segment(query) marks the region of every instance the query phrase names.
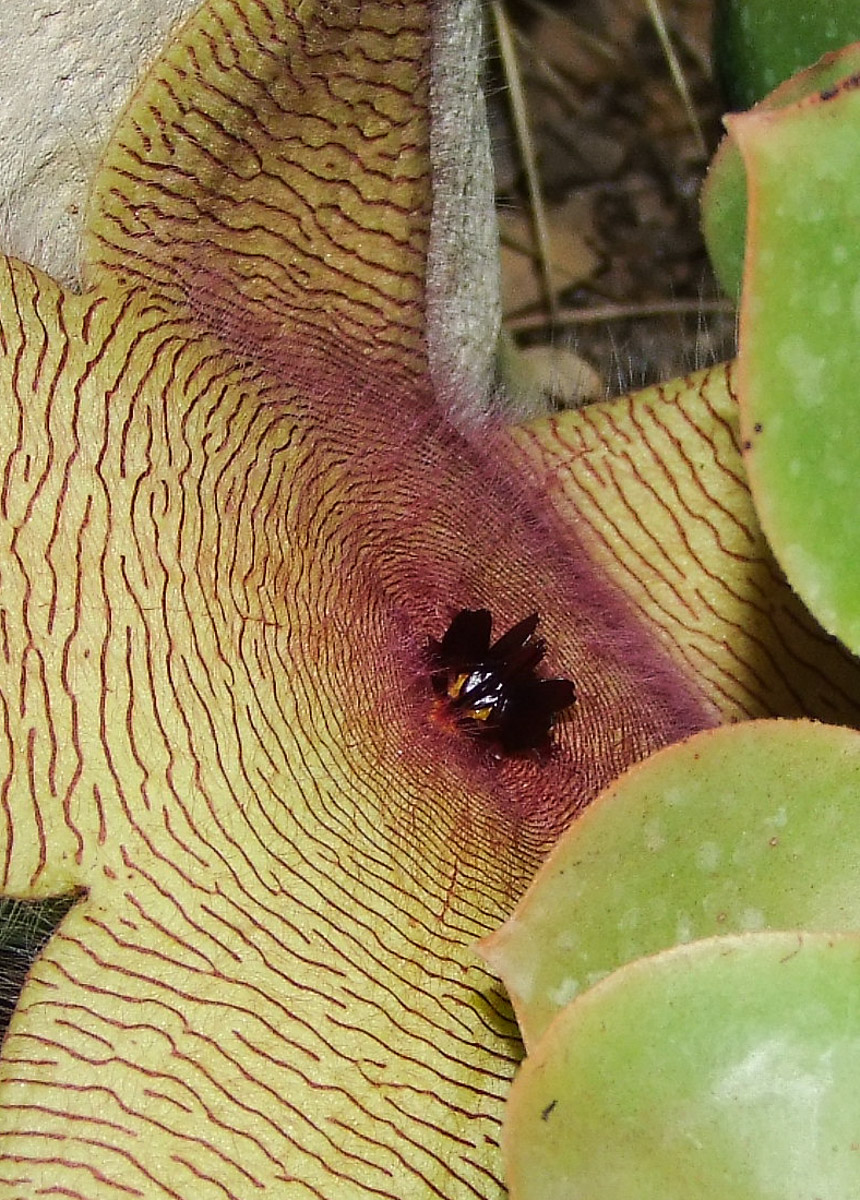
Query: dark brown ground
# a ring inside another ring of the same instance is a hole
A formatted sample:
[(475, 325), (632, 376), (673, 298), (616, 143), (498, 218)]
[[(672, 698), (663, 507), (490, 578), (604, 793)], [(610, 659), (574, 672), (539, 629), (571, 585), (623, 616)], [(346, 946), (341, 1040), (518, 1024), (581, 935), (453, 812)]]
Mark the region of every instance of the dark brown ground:
[(532, 241), (521, 160), (508, 114), (507, 87), (499, 57), (490, 57), (491, 120), (496, 148), (498, 205), (502, 230), (505, 322), (521, 347), (545, 344), (575, 350), (596, 372), (586, 378), (586, 390), (597, 397), (668, 378), (734, 354), (735, 314), (719, 297), (699, 231), (698, 194), (708, 160), (718, 140), (723, 106), (712, 76), (710, 60), (711, 0), (660, 0), (660, 6), (704, 136), (704, 147), (698, 140), (682, 98), (676, 88), (644, 0), (507, 0), (506, 11), (514, 27), (550, 231), (556, 311), (554, 323), (534, 260), (520, 251)]

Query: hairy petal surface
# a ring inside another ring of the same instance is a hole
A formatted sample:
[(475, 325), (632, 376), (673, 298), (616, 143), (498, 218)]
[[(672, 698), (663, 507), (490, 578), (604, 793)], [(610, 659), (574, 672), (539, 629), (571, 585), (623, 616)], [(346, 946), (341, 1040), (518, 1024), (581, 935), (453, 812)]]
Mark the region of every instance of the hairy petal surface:
[(825, 633), (785, 581), (758, 523), (743, 461), (734, 365), (724, 365), (635, 394), (536, 422), (512, 432), (513, 442), (532, 474), (544, 480), (547, 494), (567, 523), (575, 522), (600, 569), (621, 587), (686, 676), (700, 684), (728, 722), (770, 715), (810, 716), (833, 723), (857, 725), (860, 720), (860, 663), (834, 638)]
[[(26, 898), (84, 891), (33, 969), (2, 1051), (0, 1196), (56, 1189), (84, 1196), (474, 1197), (501, 1196), (498, 1138), (502, 1104), (520, 1049), (509, 1009), (471, 947), (503, 919), (559, 833), (606, 783), (657, 747), (719, 719), (718, 704), (606, 570), (593, 523), (546, 504), (546, 471), (534, 469), (514, 434), (464, 423), (463, 382), (441, 356), (429, 372), (425, 272), (430, 224), (429, 59), (434, 22), (426, 4), (210, 0), (152, 68), (117, 128), (93, 188), (85, 245), (85, 295), (71, 297), (44, 275), (7, 259), (0, 282), (0, 537), (0, 694), (3, 710), (0, 858), (5, 893)], [(425, 647), (461, 608), (491, 608), (498, 631), (539, 610), (548, 672), (574, 679), (579, 697), (549, 759), (493, 758), (434, 721)]]

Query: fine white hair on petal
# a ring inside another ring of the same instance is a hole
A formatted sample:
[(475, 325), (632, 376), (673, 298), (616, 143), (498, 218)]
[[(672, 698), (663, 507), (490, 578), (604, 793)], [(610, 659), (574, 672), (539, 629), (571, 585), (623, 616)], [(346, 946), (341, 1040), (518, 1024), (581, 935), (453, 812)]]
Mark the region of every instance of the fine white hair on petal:
[(431, 151), (433, 206), (427, 268), (427, 331), (432, 379), (455, 425), (473, 426), (482, 421), (492, 406), (492, 390), (501, 320), (500, 273), (491, 146), (481, 85), (483, 38), (482, 10), (478, 0), (438, 0), (432, 6), (433, 17), (431, 67)]

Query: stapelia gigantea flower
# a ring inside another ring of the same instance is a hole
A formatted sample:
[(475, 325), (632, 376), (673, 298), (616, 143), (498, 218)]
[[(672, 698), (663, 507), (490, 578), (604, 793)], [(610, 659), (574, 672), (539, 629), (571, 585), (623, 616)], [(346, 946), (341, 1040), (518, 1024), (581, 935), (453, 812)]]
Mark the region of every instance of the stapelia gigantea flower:
[[(1, 867), (8, 896), (81, 895), (32, 969), (2, 1050), (0, 1195), (271, 1197), (500, 1197), (498, 1138), (503, 1102), (521, 1048), (508, 1004), (471, 947), (502, 921), (559, 832), (606, 782), (657, 747), (720, 720), (777, 711), (856, 715), (852, 672), (792, 600), (761, 544), (739, 462), (730, 375), (725, 368), (645, 395), (509, 430), (487, 414), (479, 377), (444, 347), (446, 289), (456, 290), (455, 216), (440, 159), (431, 162), (431, 98), (445, 95), (430, 47), (457, 27), (449, 8), (413, 2), (210, 0), (154, 63), (115, 130), (93, 185), (85, 232), (81, 295), (18, 261), (4, 260), (0, 285), (0, 565)], [(574, 682), (576, 701), (552, 724), (549, 754), (502, 753), (435, 715), (428, 650), (460, 611), (489, 609), (500, 633), (537, 611), (546, 648), (539, 670)]]

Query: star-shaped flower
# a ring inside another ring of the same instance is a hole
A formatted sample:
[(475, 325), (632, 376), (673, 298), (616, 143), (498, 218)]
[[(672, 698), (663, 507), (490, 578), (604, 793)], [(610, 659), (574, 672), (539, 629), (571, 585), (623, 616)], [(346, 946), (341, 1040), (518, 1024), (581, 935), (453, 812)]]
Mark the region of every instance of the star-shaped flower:
[[(467, 419), (463, 378), (432, 349), (426, 270), (431, 211), (429, 140), (431, 13), (424, 2), (209, 0), (151, 69), (117, 128), (95, 182), (86, 228), (83, 295), (74, 295), (20, 262), (5, 260), (0, 283), (2, 426), (0, 661), (3, 886), (6, 894), (31, 898), (82, 893), (34, 967), (2, 1051), (2, 1196), (483, 1197), (502, 1195), (497, 1130), (520, 1045), (507, 1003), (471, 946), (503, 919), (558, 833), (610, 778), (658, 746), (718, 720), (769, 711), (856, 712), (856, 675), (792, 601), (763, 549), (743, 484), (727, 373), (510, 432), (490, 420)], [(427, 651), (461, 610), (490, 610), (499, 631), (539, 612), (547, 676), (573, 680), (577, 702), (554, 727), (548, 755), (482, 755), (469, 736), (436, 722)]]

